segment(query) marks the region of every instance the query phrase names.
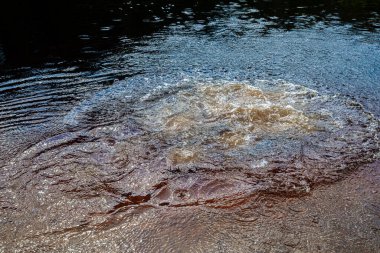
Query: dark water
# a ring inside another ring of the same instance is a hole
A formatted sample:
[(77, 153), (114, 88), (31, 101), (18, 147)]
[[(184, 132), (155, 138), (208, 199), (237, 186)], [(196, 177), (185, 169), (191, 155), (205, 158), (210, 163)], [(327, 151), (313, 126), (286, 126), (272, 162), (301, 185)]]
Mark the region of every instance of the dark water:
[[(290, 198), (298, 199), (311, 194), (320, 185), (333, 185), (360, 167), (379, 159), (380, 77), (380, 1), (264, 1), (77, 1), (73, 3), (25, 3), (18, 1), (1, 5), (0, 32), (0, 252), (65, 252), (69, 251), (124, 252), (349, 252), (355, 243), (356, 251), (372, 251), (378, 247), (378, 233), (368, 230), (379, 219), (354, 221), (363, 215), (353, 209), (350, 213), (358, 213), (347, 226), (362, 228), (367, 237), (349, 235), (349, 228), (343, 231), (327, 222), (318, 239), (309, 239), (311, 234), (320, 234), (299, 227), (312, 228), (316, 222), (307, 220), (300, 207), (281, 206)], [(288, 230), (276, 226), (276, 220), (294, 212), (304, 215)], [(259, 233), (271, 227), (273, 234)], [(329, 234), (332, 243), (322, 239)], [(368, 198), (377, 196), (375, 191)]]

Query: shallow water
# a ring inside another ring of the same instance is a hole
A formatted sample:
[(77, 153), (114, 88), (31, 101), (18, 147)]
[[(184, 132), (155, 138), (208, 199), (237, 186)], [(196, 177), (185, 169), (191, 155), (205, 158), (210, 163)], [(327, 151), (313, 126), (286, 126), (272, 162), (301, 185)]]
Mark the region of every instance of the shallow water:
[[(354, 2), (286, 3), (259, 1), (252, 4), (244, 2), (176, 3), (120, 2), (108, 4), (98, 2), (67, 10), (80, 25), (65, 24), (62, 45), (54, 29), (44, 26), (35, 29), (29, 43), (31, 50), (15, 37), (6, 29), (1, 29), (0, 48), (1, 80), (0, 87), (0, 207), (0, 251), (41, 252), (63, 251), (182, 252), (338, 252), (373, 251), (378, 245), (378, 230), (371, 228), (378, 223), (377, 187), (379, 147), (380, 69), (379, 2)], [(41, 44), (41, 31), (48, 32), (52, 41)], [(59, 27), (66, 22), (52, 18), (52, 24)], [(94, 10), (93, 14), (79, 14), (89, 6)], [(339, 211), (348, 217), (350, 221), (341, 220)], [(349, 211), (345, 198), (352, 198)], [(315, 214), (323, 221), (313, 222)], [(361, 210), (361, 204), (372, 208)], [(129, 26), (133, 20), (137, 27)], [(20, 29), (16, 21), (13, 28)]]

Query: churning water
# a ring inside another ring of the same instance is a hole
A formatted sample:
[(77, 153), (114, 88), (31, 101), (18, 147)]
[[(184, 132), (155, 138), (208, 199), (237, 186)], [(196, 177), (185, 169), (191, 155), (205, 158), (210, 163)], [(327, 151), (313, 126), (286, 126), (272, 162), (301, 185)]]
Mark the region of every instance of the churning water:
[[(288, 6), (289, 16), (277, 17), (259, 1), (255, 5), (243, 2), (219, 3), (200, 10), (163, 5), (165, 18), (154, 7), (143, 23), (163, 23), (149, 34), (136, 38), (129, 34), (117, 33), (118, 42), (111, 52), (105, 52), (91, 44), (91, 35), (78, 33), (78, 39), (86, 42), (77, 61), (67, 60), (30, 68), (9, 67), (2, 72), (0, 87), (0, 209), (0, 251), (41, 252), (66, 251), (179, 252), (309, 252), (346, 250), (343, 239), (345, 233), (356, 240), (349, 227), (371, 227), (376, 218), (352, 224), (363, 215), (353, 206), (351, 211), (333, 210), (333, 217), (350, 213), (356, 214), (346, 230), (334, 227), (331, 216), (326, 224), (318, 221), (319, 205), (330, 211), (329, 203), (340, 203), (340, 196), (356, 196), (346, 184), (338, 185), (342, 180), (362, 166), (377, 161), (379, 154), (379, 110), (380, 56), (378, 15), (376, 11), (347, 23), (339, 18), (339, 13), (315, 14), (324, 5)], [(361, 237), (358, 250), (373, 249), (378, 245), (378, 232), (365, 230), (368, 238)], [(321, 201), (301, 203), (319, 186), (324, 187), (336, 197), (315, 195)], [(111, 32), (123, 19), (113, 13), (111, 25), (99, 24), (100, 33)], [(371, 192), (366, 200), (378, 214), (377, 192)], [(0, 62), (12, 61), (13, 55), (4, 50)], [(119, 8), (140, 6), (123, 2)], [(328, 234), (333, 242), (329, 245), (324, 239)]]

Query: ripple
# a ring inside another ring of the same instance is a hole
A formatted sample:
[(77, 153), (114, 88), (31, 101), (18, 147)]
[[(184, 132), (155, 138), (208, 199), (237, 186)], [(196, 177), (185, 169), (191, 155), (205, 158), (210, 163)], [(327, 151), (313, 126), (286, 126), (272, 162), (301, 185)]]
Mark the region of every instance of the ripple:
[[(42, 141), (16, 157), (4, 170), (2, 178), (9, 191), (3, 195), (22, 213), (31, 208), (29, 202), (54, 205), (61, 201), (72, 203), (72, 211), (80, 209), (88, 224), (99, 225), (114, 219), (115, 215), (143, 207), (158, 208), (175, 208), (197, 206), (214, 209), (227, 209), (243, 205), (256, 196), (262, 194), (294, 196), (307, 194), (315, 185), (334, 182), (361, 164), (369, 162), (379, 152), (378, 133), (378, 121), (358, 104), (343, 97), (322, 95), (303, 86), (280, 81), (257, 80), (253, 83), (207, 80), (184, 80), (173, 85), (164, 85), (129, 99), (124, 95), (130, 92), (128, 84), (122, 82), (98, 94), (67, 115), (75, 115), (77, 122), (95, 122), (94, 126), (85, 124), (83, 129), (61, 134)], [(95, 123), (116, 115), (116, 119), (100, 126)]]

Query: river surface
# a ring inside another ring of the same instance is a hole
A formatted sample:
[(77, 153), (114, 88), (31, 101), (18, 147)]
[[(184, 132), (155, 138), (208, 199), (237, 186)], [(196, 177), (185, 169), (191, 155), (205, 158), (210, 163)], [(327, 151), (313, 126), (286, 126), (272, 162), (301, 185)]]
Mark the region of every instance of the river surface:
[(20, 8), (20, 1), (5, 4), (1, 10), (0, 27), (0, 252), (377, 252), (380, 247), (380, 170), (379, 126), (380, 108), (380, 1), (211, 1), (103, 1), (45, 4), (29, 3)]

